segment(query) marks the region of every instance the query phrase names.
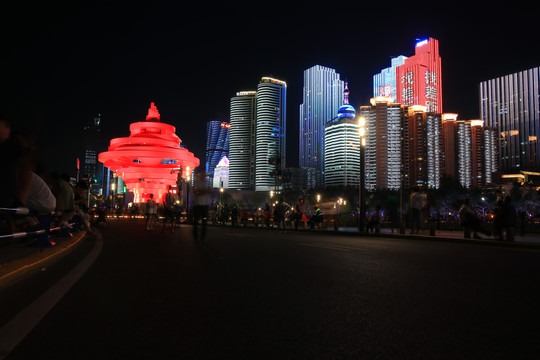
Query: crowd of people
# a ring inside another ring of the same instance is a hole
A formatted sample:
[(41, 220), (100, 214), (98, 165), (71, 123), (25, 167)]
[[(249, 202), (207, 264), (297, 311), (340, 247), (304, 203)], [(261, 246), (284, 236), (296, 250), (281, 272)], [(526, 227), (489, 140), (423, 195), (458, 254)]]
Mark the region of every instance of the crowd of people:
[[(0, 117), (0, 156), (2, 163), (3, 174), (0, 178), (0, 208), (25, 207), (31, 209), (31, 216), (0, 215), (0, 232), (5, 233), (35, 229), (44, 226), (44, 219), (69, 231), (75, 225), (79, 228), (91, 231), (87, 194), (88, 186), (84, 181), (78, 181), (74, 186), (69, 175), (52, 173), (47, 175), (40, 170), (37, 164), (37, 150), (32, 140), (21, 134), (12, 134), (10, 121)], [(304, 197), (300, 197), (295, 205), (290, 205), (282, 198), (271, 207), (267, 202), (264, 207), (252, 210), (241, 209), (236, 205), (220, 205), (214, 208), (209, 205), (209, 194), (202, 189), (194, 189), (193, 208), (192, 215), (196, 225), (207, 218), (214, 224), (230, 224), (235, 227), (240, 225), (247, 226), (250, 221), (256, 226), (276, 227), (283, 232), (288, 228), (295, 230), (321, 228), (325, 216), (318, 204), (308, 205)], [(500, 240), (514, 241), (519, 220), (523, 234), (526, 215), (517, 212), (510, 196), (503, 197), (498, 191), (492, 225), (488, 228), (481, 217), (476, 214), (470, 199), (465, 200), (459, 212), (460, 225), (464, 228), (466, 237), (480, 238), (480, 234)], [(427, 196), (415, 187), (410, 194), (407, 210), (403, 219), (399, 218), (396, 202), (389, 201), (384, 217), (380, 206), (376, 206), (374, 211), (365, 214), (366, 232), (379, 232), (383, 219), (389, 221), (392, 231), (404, 223), (408, 224), (411, 234), (418, 234), (425, 224), (422, 213), (427, 208)], [(177, 195), (170, 190), (163, 205), (164, 212), (163, 233), (168, 226), (173, 233), (182, 211)], [(158, 205), (152, 195), (146, 204), (146, 230), (153, 230), (158, 220)], [(104, 212), (96, 210), (97, 221), (105, 221)], [(139, 210), (135, 204), (131, 212)], [(197, 233), (197, 225), (193, 231)]]
[(312, 207), (308, 206), (303, 197), (299, 198), (296, 204), (293, 206), (287, 203), (282, 196), (273, 206), (267, 203), (262, 207), (254, 209), (242, 208), (241, 210), (237, 204), (228, 205), (227, 203), (213, 207), (208, 210), (208, 216), (212, 224), (217, 224), (226, 225), (230, 223), (233, 227), (253, 225), (256, 227), (261, 227), (276, 228), (283, 232), (288, 228), (296, 230), (300, 227), (302, 229), (311, 229), (320, 228), (323, 221), (323, 213), (318, 204), (314, 204)]
[(17, 232), (38, 230), (50, 226), (58, 226), (62, 228), (64, 236), (70, 236), (70, 231), (82, 229), (92, 231), (90, 227), (86, 194), (88, 186), (85, 182), (81, 181), (72, 186), (70, 175), (53, 173), (45, 174), (39, 168), (37, 160), (37, 148), (31, 139), (24, 135), (12, 133), (10, 122), (4, 118), (0, 117), (0, 156), (3, 173), (0, 179), (0, 208), (8, 209), (25, 208), (29, 209), (29, 213), (23, 216), (6, 212), (0, 215), (0, 230), (3, 235)]

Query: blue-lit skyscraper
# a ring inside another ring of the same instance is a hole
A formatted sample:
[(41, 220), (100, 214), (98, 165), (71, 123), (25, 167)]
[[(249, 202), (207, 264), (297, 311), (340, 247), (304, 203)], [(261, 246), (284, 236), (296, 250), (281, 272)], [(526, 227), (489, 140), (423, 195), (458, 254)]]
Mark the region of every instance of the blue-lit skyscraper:
[[(255, 191), (269, 191), (278, 186), (278, 176), (270, 175), (274, 170), (282, 171), (285, 166), (286, 152), (286, 82), (268, 77), (263, 77), (257, 87), (256, 114), (255, 163)], [(280, 159), (279, 164), (275, 165), (269, 163), (272, 158), (276, 158)]]
[(339, 108), (343, 103), (344, 83), (340, 78), (340, 74), (333, 69), (318, 65), (316, 65), (304, 71), (303, 102), (300, 106), (299, 159), (299, 167), (315, 168), (319, 179), (319, 185), (322, 185), (323, 177), (325, 166), (324, 158), (325, 144), (325, 125), (331, 120), (335, 118)]
[(380, 96), (393, 98), (395, 100), (397, 99), (396, 88), (397, 87), (396, 80), (396, 68), (404, 63), (407, 58), (406, 56), (401, 55), (391, 59), (391, 67), (383, 69), (381, 72), (373, 76), (373, 96), (376, 97), (380, 97)]
[(214, 171), (215, 168), (222, 158), (229, 156), (229, 143), (230, 123), (218, 120), (212, 120), (207, 123), (207, 132), (206, 155), (206, 166), (205, 170), (209, 177), (209, 184), (212, 184)]

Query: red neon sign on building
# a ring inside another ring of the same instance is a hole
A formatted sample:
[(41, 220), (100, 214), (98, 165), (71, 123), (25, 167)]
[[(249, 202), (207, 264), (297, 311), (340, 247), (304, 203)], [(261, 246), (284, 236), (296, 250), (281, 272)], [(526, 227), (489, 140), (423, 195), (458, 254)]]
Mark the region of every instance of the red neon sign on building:
[(439, 53), (438, 40), (429, 37), (428, 39), (418, 42), (415, 47), (415, 55), (406, 59), (404, 63), (396, 68), (397, 102), (406, 105), (422, 105), (427, 106), (427, 112), (443, 113), (442, 100), (442, 91), (441, 60)]
[(168, 190), (169, 185), (176, 185), (178, 174), (187, 179), (191, 175), (191, 171), (199, 165), (201, 161), (185, 148), (180, 147), (181, 140), (175, 133), (175, 127), (171, 125), (160, 122), (160, 115), (154, 103), (152, 102), (145, 121), (131, 123), (130, 128), (131, 135), (126, 138), (116, 138), (111, 140), (108, 151), (99, 154), (99, 161), (122, 177), (128, 190), (134, 191), (134, 202), (138, 203), (146, 201), (151, 193), (156, 202), (162, 202)]

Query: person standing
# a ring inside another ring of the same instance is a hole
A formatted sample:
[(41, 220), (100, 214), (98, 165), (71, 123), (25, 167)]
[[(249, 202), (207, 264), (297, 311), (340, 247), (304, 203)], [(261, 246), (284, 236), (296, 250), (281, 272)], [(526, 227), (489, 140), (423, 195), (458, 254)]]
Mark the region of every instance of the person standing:
[(157, 219), (157, 205), (155, 201), (153, 199), (153, 194), (150, 194), (150, 198), (147, 200), (146, 207), (146, 216), (147, 214), (146, 223), (146, 230), (153, 230), (153, 227), (154, 223)]
[(193, 236), (195, 241), (199, 240), (199, 219), (201, 222), (200, 241), (205, 241), (206, 236), (206, 232), (207, 220), (209, 211), (210, 195), (209, 189), (201, 187), (194, 187), (193, 210)]
[(421, 224), (421, 213), (423, 206), (423, 198), (420, 192), (418, 187), (415, 187), (412, 192), (410, 196), (409, 206), (411, 215), (411, 234), (413, 234), (416, 227), (416, 234), (418, 234), (420, 230)]
[(314, 229), (316, 226), (319, 230), (323, 221), (323, 213), (319, 206), (319, 204), (315, 204), (314, 207), (314, 214), (311, 216), (310, 221), (310, 229)]
[(504, 203), (501, 210), (501, 224), (503, 232), (507, 235), (505, 240), (511, 242), (515, 241), (515, 232), (517, 225), (517, 214), (516, 209), (512, 203), (512, 200), (510, 196), (505, 196)]
[(305, 212), (304, 205), (304, 200), (303, 198), (299, 198), (298, 202), (295, 206), (295, 215), (294, 228), (296, 232), (298, 228), (298, 224), (301, 220), (304, 224), (304, 229), (306, 229), (306, 225), (307, 219)]
[(283, 197), (281, 197), (279, 202), (276, 206), (274, 213), (274, 217), (277, 222), (278, 230), (282, 227), (283, 228), (283, 232), (285, 232), (286, 226), (285, 227), (287, 213), (290, 209), (291, 208), (289, 204), (285, 202)]
[(165, 233), (166, 224), (170, 221), (171, 225), (171, 232), (174, 233), (175, 231), (175, 226), (176, 220), (179, 214), (179, 200), (178, 196), (174, 190), (171, 185), (169, 185), (167, 195), (166, 193), (164, 204), (165, 209), (163, 224), (162, 233)]

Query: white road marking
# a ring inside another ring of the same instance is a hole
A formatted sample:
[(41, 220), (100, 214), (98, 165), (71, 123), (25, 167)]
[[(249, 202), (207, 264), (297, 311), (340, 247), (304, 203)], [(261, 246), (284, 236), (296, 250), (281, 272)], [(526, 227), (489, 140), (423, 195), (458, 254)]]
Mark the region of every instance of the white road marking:
[(355, 251), (363, 251), (363, 249), (361, 249), (349, 247), (337, 245), (333, 245), (316, 243), (298, 243), (298, 245), (315, 247), (328, 249), (335, 250), (350, 252)]

